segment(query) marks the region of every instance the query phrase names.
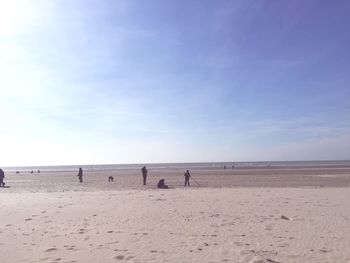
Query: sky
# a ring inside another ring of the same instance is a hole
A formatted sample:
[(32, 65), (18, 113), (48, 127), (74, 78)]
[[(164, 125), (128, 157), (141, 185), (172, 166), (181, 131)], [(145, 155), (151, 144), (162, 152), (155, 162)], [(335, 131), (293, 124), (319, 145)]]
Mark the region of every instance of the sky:
[(325, 0), (294, 1), (278, 0), (178, 0), (30, 0), (0, 0), (0, 166), (35, 165), (188, 162), (307, 160), (350, 160), (350, 2), (346, 0), (331, 1)]

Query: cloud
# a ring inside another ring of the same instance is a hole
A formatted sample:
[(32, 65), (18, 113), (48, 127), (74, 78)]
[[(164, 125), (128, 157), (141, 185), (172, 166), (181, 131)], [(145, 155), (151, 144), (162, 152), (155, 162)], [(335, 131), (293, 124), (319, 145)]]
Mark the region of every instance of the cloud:
[[(282, 13), (277, 16), (268, 16), (281, 10), (286, 12), (285, 6), (249, 3), (245, 1), (194, 3), (191, 7), (183, 2), (168, 4), (141, 3), (133, 1), (55, 1), (33, 0), (30, 4), (26, 1), (0, 1), (0, 116), (2, 123), (0, 130), (4, 152), (11, 153), (4, 160), (22, 163), (107, 162), (170, 161), (217, 161), (229, 159), (296, 158), (301, 151), (303, 158), (348, 156), (342, 144), (347, 145), (350, 128), (345, 74), (337, 75), (337, 83), (327, 74), (318, 74), (319, 70), (304, 51), (293, 56), (294, 47), (281, 48), (275, 47), (289, 40), (284, 29), (293, 30), (299, 23), (286, 19)], [(304, 69), (312, 69), (312, 75)]]

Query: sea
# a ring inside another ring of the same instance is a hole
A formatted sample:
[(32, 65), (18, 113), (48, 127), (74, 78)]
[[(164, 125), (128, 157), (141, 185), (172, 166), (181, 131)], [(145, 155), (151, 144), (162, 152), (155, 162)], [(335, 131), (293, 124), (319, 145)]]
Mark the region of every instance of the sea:
[(68, 172), (75, 171), (80, 167), (86, 171), (107, 171), (128, 170), (141, 169), (141, 167), (145, 166), (149, 169), (179, 169), (186, 170), (186, 169), (195, 170), (230, 169), (259, 169), (266, 168), (270, 169), (279, 168), (327, 168), (325, 167), (334, 168), (350, 167), (350, 160), (325, 160), (319, 161), (263, 161), (255, 162), (257, 161), (249, 162), (203, 162), (181, 163), (150, 163), (128, 164), (107, 164), (75, 165), (65, 165), (43, 166), (27, 166), (5, 167), (1, 168), (6, 172), (21, 172), (36, 171), (40, 170), (42, 172)]

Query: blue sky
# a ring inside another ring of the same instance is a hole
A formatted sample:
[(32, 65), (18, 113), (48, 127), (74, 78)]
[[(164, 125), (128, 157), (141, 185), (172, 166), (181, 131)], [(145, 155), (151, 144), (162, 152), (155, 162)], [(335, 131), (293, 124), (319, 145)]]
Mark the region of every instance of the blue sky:
[(187, 1), (141, 0), (49, 1), (45, 0), (21, 1), (0, 1), (0, 146), (0, 166), (23, 165), (171, 162), (350, 159), (350, 30), (350, 1), (250, 1), (206, 0)]

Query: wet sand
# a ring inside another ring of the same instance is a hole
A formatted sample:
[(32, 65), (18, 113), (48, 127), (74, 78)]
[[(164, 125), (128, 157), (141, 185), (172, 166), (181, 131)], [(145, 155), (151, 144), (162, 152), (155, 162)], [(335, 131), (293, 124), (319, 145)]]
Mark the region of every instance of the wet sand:
[[(159, 180), (163, 177), (168, 185), (175, 188), (181, 188), (184, 184), (184, 170), (180, 169), (149, 169), (146, 188), (142, 184), (142, 176), (139, 169), (129, 169), (127, 170), (115, 170), (107, 171), (85, 170), (83, 178), (84, 182), (80, 185), (77, 175), (78, 171), (62, 172), (47, 172), (35, 173), (23, 172), (19, 174), (13, 173), (6, 173), (5, 181), (10, 188), (6, 192), (45, 192), (68, 191), (93, 191), (137, 189), (150, 189), (155, 188)], [(217, 188), (230, 187), (346, 187), (350, 186), (350, 167), (346, 166), (326, 166), (324, 167), (297, 167), (257, 168), (213, 169), (201, 169), (191, 170), (191, 187), (204, 187)], [(109, 175), (114, 177), (114, 182), (109, 184), (108, 180)]]

